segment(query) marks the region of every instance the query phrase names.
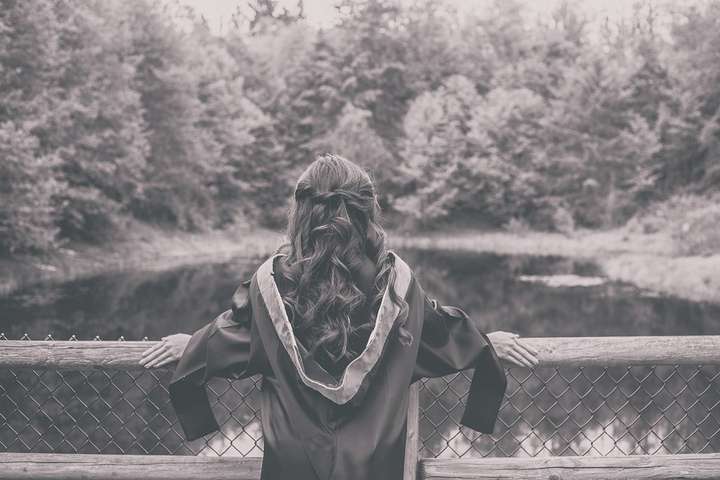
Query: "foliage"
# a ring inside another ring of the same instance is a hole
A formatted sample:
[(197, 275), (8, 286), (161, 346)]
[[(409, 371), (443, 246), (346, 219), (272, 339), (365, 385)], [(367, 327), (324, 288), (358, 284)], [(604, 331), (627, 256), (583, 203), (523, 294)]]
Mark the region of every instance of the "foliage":
[(396, 208), (410, 216), (421, 225), (452, 214), (459, 193), (452, 181), (458, 176), (463, 160), (467, 155), (468, 143), (465, 137), (472, 108), (480, 100), (470, 79), (458, 75), (451, 77), (434, 92), (426, 92), (414, 100), (404, 120), (405, 139), (402, 154), (404, 161), (401, 167), (401, 171), (406, 180), (405, 193), (397, 201)]
[(45, 145), (60, 158), (58, 175), (68, 187), (58, 198), (61, 208), (58, 223), (64, 238), (91, 240), (102, 240), (112, 229), (114, 216), (128, 206), (133, 199), (143, 189), (143, 177), (148, 149), (140, 95), (133, 87), (136, 64), (126, 26), (122, 22), (117, 8), (111, 4), (71, 3), (60, 2), (54, 7), (60, 27), (58, 34), (61, 47), (60, 62), (54, 72), (57, 77), (57, 86), (64, 92), (54, 107), (52, 122), (42, 129), (47, 138)]
[(714, 202), (690, 212), (686, 212), (682, 226), (674, 231), (673, 239), (679, 252), (686, 255), (707, 255), (716, 254), (720, 249), (720, 230), (717, 225), (720, 225), (720, 206), (717, 202), (717, 195)]
[(53, 177), (51, 170), (55, 162), (51, 157), (37, 155), (37, 140), (26, 131), (9, 122), (0, 124), (0, 196), (0, 252), (9, 253), (20, 250), (43, 250), (53, 245), (57, 231), (54, 222), (55, 211), (52, 202), (52, 195), (58, 192), (60, 186)]
[(660, 233), (672, 239), (675, 251), (682, 255), (705, 255), (714, 254), (720, 251), (720, 230), (718, 226), (720, 222), (720, 196), (716, 193), (708, 197), (695, 194), (683, 194), (674, 196), (662, 202), (652, 205), (635, 215), (626, 226), (630, 231), (648, 234)]
[(392, 167), (394, 163), (394, 158), (386, 146), (384, 141), (370, 126), (371, 113), (347, 103), (340, 114), (336, 127), (322, 137), (315, 140), (311, 145), (312, 151), (343, 152), (344, 157), (351, 158), (367, 170), (374, 182), (379, 194), (381, 203), (386, 203), (391, 200), (386, 198), (387, 192), (393, 188), (394, 171)]
[[(627, 22), (600, 22), (565, 1), (539, 19), (527, 17), (519, 0), (496, 0), (480, 11), (459, 12), (448, 3), (426, 0), (342, 0), (338, 24), (320, 29), (305, 20), (302, 1), (289, 11), (274, 0), (252, 0), (249, 17), (234, 16), (232, 28), (218, 35), (198, 16), (152, 0), (105, 1), (95, 0), (0, 0), (0, 251), (45, 250), (69, 240), (100, 242), (119, 234), (127, 217), (178, 229), (207, 229), (247, 221), (280, 228), (296, 176), (319, 151), (333, 150), (367, 167), (375, 177), (384, 209), (416, 229), (453, 223), (516, 230), (529, 228), (571, 232), (577, 227), (609, 228), (682, 194), (706, 199), (720, 182), (720, 0), (712, 0), (671, 10), (640, 2)], [(695, 208), (678, 224), (707, 233), (717, 213), (711, 208)], [(685, 238), (688, 251), (705, 251), (715, 240), (698, 232), (700, 246)]]

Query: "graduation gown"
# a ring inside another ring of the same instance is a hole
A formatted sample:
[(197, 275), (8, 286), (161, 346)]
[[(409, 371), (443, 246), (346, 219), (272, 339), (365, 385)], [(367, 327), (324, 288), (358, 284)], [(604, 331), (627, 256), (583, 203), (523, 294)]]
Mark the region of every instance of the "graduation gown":
[(205, 384), (212, 377), (241, 378), (262, 375), (261, 420), (264, 438), (262, 480), (323, 480), (341, 478), (345, 480), (402, 480), (409, 385), (423, 377), (438, 377), (471, 368), (475, 368), (461, 424), (481, 432), (491, 433), (506, 389), (505, 373), (488, 339), (462, 309), (442, 305), (427, 296), (408, 265), (392, 251), (394, 262), (396, 292), (409, 303), (405, 326), (413, 340), (401, 342), (398, 336), (398, 308), (390, 299), (386, 289), (365, 349), (347, 365), (339, 379), (329, 374), (307, 351), (295, 337), (274, 278), (274, 260), (280, 254), (270, 257), (233, 295), (232, 306), (193, 334), (174, 372), (169, 387), (170, 399), (187, 439), (193, 440), (219, 429), (208, 400)]

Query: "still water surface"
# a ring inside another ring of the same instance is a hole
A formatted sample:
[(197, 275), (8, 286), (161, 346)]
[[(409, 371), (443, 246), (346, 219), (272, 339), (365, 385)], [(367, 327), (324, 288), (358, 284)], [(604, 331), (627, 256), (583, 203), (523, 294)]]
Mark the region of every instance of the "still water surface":
[[(456, 426), (462, 412), (462, 397), (469, 383), (462, 375), (447, 383), (443, 378), (426, 383), (422, 391), (421, 445), (424, 456), (669, 453), (720, 451), (720, 389), (717, 369), (689, 367), (612, 368), (509, 370), (511, 383), (494, 437), (480, 436)], [(631, 285), (608, 281), (594, 263), (555, 257), (507, 256), (458, 252), (401, 250), (400, 254), (410, 264), (427, 293), (444, 304), (463, 307), (484, 331), (509, 330), (528, 336), (665, 335), (720, 334), (720, 305), (696, 303), (641, 290)], [(182, 441), (163, 387), (169, 372), (137, 374), (65, 373), (0, 372), (0, 412), (7, 421), (0, 431), (0, 451), (59, 451), (93, 453), (154, 453), (261, 454), (260, 426), (254, 413), (260, 404), (251, 382), (229, 390), (226, 382), (216, 383), (221, 403), (216, 408), (224, 433), (189, 444)], [(155, 339), (174, 332), (191, 333), (228, 307), (234, 289), (251, 275), (262, 259), (254, 258), (183, 268), (165, 272), (128, 271), (63, 283), (31, 286), (0, 299), (0, 330), (9, 339), (28, 337), (66, 339), (75, 334), (78, 339)]]
[[(427, 293), (442, 303), (462, 307), (486, 330), (512, 330), (526, 336), (663, 335), (720, 334), (720, 305), (698, 303), (654, 294), (623, 283), (604, 281), (599, 267), (592, 263), (556, 257), (506, 256), (458, 252), (405, 250), (399, 252), (412, 267)], [(9, 339), (18, 338), (27, 332), (31, 339), (41, 339), (50, 334), (56, 339), (66, 339), (75, 334), (78, 339), (116, 339), (122, 335), (126, 340), (155, 339), (173, 332), (191, 332), (228, 307), (232, 292), (260, 264), (260, 259), (237, 259), (226, 263), (187, 267), (165, 272), (132, 271), (108, 274), (70, 282), (32, 286), (0, 299), (0, 329)]]

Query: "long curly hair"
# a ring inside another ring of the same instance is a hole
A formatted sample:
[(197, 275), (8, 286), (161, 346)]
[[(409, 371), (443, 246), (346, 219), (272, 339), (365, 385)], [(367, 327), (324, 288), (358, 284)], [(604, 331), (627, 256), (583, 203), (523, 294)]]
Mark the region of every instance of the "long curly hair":
[[(289, 214), (287, 231), (288, 243), (277, 250), (286, 254), (278, 264), (278, 272), (284, 276), (290, 286), (282, 299), (295, 334), (313, 354), (329, 358), (334, 363), (346, 363), (359, 354), (351, 346), (352, 336), (368, 334), (374, 327), (379, 306), (387, 285), (390, 300), (399, 306), (400, 341), (407, 345), (409, 334), (404, 327), (407, 314), (407, 303), (394, 289), (395, 273), (392, 256), (385, 248), (385, 233), (379, 222), (380, 209), (371, 178), (361, 167), (346, 159), (334, 154), (323, 154), (307, 167), (298, 180)], [(373, 294), (368, 296), (359, 288), (353, 273), (363, 262), (367, 256), (375, 265), (377, 273), (373, 285)], [(369, 300), (371, 315), (367, 322), (352, 324), (351, 319), (354, 313), (365, 306)]]

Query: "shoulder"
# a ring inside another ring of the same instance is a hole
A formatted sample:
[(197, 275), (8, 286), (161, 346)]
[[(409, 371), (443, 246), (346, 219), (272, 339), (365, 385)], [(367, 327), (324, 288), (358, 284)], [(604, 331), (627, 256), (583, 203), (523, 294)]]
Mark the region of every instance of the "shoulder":
[(269, 260), (272, 267), (272, 258), (269, 259), (264, 260), (260, 267), (258, 267), (250, 277), (241, 281), (232, 294), (230, 307), (231, 313), (226, 323), (245, 324), (250, 322), (251, 318), (253, 291), (257, 291), (258, 287), (258, 277), (261, 270)]
[(259, 266), (250, 277), (241, 281), (232, 294), (230, 308), (218, 316), (215, 323), (218, 328), (241, 325), (249, 325), (252, 315), (252, 298), (260, 292), (265, 284), (272, 279), (274, 272), (274, 260), (282, 254), (274, 254), (264, 259)]
[(398, 253), (393, 250), (388, 250), (393, 260), (393, 266), (397, 277), (399, 281), (409, 283), (414, 279), (415, 275), (411, 267), (403, 259)]
[(391, 260), (391, 264), (397, 268), (409, 268), (409, 266), (403, 259), (396, 251), (392, 249), (387, 249), (387, 256)]
[(231, 308), (234, 314), (238, 311), (242, 309), (247, 307), (249, 303), (249, 289), (254, 277), (254, 274), (253, 277), (249, 279), (242, 281), (238, 287), (237, 287), (232, 296)]
[(406, 292), (405, 297), (406, 301), (413, 303), (417, 300), (421, 301), (426, 298), (426, 293), (414, 269), (395, 252), (391, 251), (393, 255), (395, 263), (394, 267), (396, 271), (396, 285), (401, 289), (405, 286), (404, 291)]
[(274, 281), (276, 259), (284, 254), (274, 254), (263, 259), (252, 275), (241, 282), (232, 295), (232, 309), (234, 313), (249, 309), (253, 298), (258, 297), (261, 291), (269, 289), (272, 285)]

